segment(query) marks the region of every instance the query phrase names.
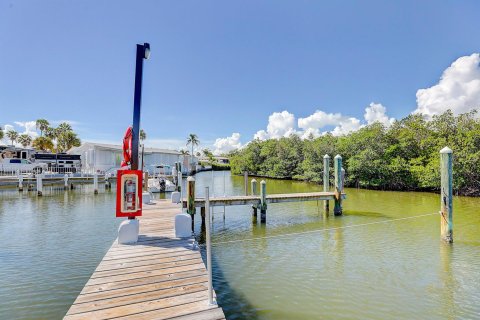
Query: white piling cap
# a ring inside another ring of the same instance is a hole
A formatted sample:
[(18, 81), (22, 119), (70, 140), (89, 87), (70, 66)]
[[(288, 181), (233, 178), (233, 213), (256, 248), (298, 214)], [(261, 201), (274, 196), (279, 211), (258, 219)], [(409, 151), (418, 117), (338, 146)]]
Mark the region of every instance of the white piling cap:
[(325, 154), (324, 157), (324, 159), (328, 159), (331, 157), (327, 154)]
[(445, 147), (439, 152), (443, 154), (449, 153), (452, 153), (453, 152), (450, 148), (446, 147)]
[(335, 159), (342, 159), (342, 158), (338, 153), (335, 157)]
[(256, 179), (254, 178), (250, 181), (252, 182), (256, 182)]
[(189, 176), (187, 179), (187, 181), (195, 181), (194, 177), (193, 176)]
[(266, 182), (267, 181), (263, 180), (262, 179), (261, 184), (266, 184)]

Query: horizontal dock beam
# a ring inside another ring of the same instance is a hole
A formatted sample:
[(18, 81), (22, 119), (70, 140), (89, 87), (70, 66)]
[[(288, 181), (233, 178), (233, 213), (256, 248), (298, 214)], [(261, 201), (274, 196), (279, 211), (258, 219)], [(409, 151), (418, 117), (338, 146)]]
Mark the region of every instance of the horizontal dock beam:
[[(327, 200), (335, 200), (335, 192), (314, 192), (312, 193), (303, 193), (281, 194), (272, 194), (266, 196), (266, 202), (269, 203), (300, 202), (308, 201)], [(210, 206), (222, 206), (245, 205), (256, 205), (260, 203), (260, 196), (253, 195), (251, 196), (234, 196), (210, 198)], [(195, 198), (195, 207), (205, 207), (205, 198)], [(183, 208), (186, 208), (187, 201), (183, 199)], [(342, 199), (346, 199), (346, 194), (342, 192)]]

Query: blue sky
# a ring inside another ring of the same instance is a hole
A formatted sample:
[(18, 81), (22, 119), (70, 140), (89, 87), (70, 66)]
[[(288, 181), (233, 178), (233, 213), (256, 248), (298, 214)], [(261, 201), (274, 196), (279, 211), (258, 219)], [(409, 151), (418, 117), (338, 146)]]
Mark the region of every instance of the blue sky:
[[(354, 127), (367, 123), (366, 110), (374, 102), (373, 112), (387, 123), (392, 118), (402, 118), (417, 109), (438, 112), (439, 107), (429, 105), (442, 90), (440, 79), (457, 59), (465, 57), (457, 67), (468, 66), (467, 76), (452, 70), (451, 75), (460, 85), (477, 80), (478, 39), (480, 3), (476, 1), (160, 1), (0, 1), (0, 126), (11, 125), (21, 132), (21, 124), (39, 118), (55, 121), (70, 120), (84, 141), (120, 142), (123, 133), (132, 120), (135, 44), (149, 42), (152, 48), (151, 59), (145, 62), (142, 110), (142, 125), (149, 137), (147, 144), (163, 147), (180, 147), (190, 132), (197, 133), (204, 146), (214, 148), (215, 139), (238, 133), (233, 142), (225, 139), (225, 145), (245, 143), (255, 137), (271, 138), (284, 134), (293, 121), (293, 131), (311, 130), (317, 134), (342, 126), (341, 121), (354, 118), (360, 121)], [(460, 105), (457, 110), (464, 111), (480, 100), (480, 95), (465, 89), (470, 106)], [(417, 103), (418, 89), (431, 88), (421, 106)], [(450, 93), (443, 101), (457, 100), (459, 92)]]

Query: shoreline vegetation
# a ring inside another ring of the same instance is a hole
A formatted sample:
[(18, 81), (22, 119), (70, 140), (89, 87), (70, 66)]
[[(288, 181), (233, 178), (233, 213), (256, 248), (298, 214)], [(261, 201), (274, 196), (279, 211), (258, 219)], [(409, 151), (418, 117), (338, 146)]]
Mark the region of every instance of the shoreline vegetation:
[(340, 153), (343, 159), (343, 166), (346, 170), (345, 187), (399, 191), (438, 191), (440, 187), (440, 151), (445, 145), (453, 150), (454, 161), (453, 166), (454, 194), (468, 196), (480, 196), (480, 119), (477, 110), (456, 116), (449, 110), (442, 114), (434, 116), (428, 121), (422, 114), (411, 114), (387, 127), (378, 122), (364, 127), (357, 131), (341, 136), (334, 136), (329, 133), (316, 137), (312, 135), (303, 140), (296, 134), (278, 139), (272, 139), (263, 141), (256, 139), (240, 150), (235, 150), (229, 154), (232, 174), (242, 174), (245, 170), (251, 175), (272, 178), (292, 179), (317, 183), (322, 183), (323, 157), (326, 153), (332, 157)]

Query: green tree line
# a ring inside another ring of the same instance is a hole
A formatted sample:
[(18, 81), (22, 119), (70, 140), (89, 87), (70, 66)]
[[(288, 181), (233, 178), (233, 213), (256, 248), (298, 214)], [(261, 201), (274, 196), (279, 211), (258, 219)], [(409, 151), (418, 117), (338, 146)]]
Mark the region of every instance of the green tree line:
[(252, 175), (301, 180), (322, 183), (323, 157), (327, 153), (332, 157), (339, 153), (343, 159), (343, 166), (346, 171), (346, 186), (387, 190), (419, 190), (432, 191), (440, 189), (440, 169), (439, 152), (445, 145), (453, 149), (454, 161), (453, 168), (455, 194), (474, 196), (480, 196), (480, 120), (476, 111), (474, 111), (456, 116), (449, 110), (442, 114), (435, 116), (429, 121), (419, 114), (412, 114), (395, 122), (388, 128), (378, 122), (364, 127), (359, 130), (343, 136), (336, 136), (326, 134), (316, 138), (312, 136), (304, 140), (294, 134), (288, 137), (263, 141), (255, 140), (242, 149), (230, 153), (231, 172), (238, 175), (247, 170)]

